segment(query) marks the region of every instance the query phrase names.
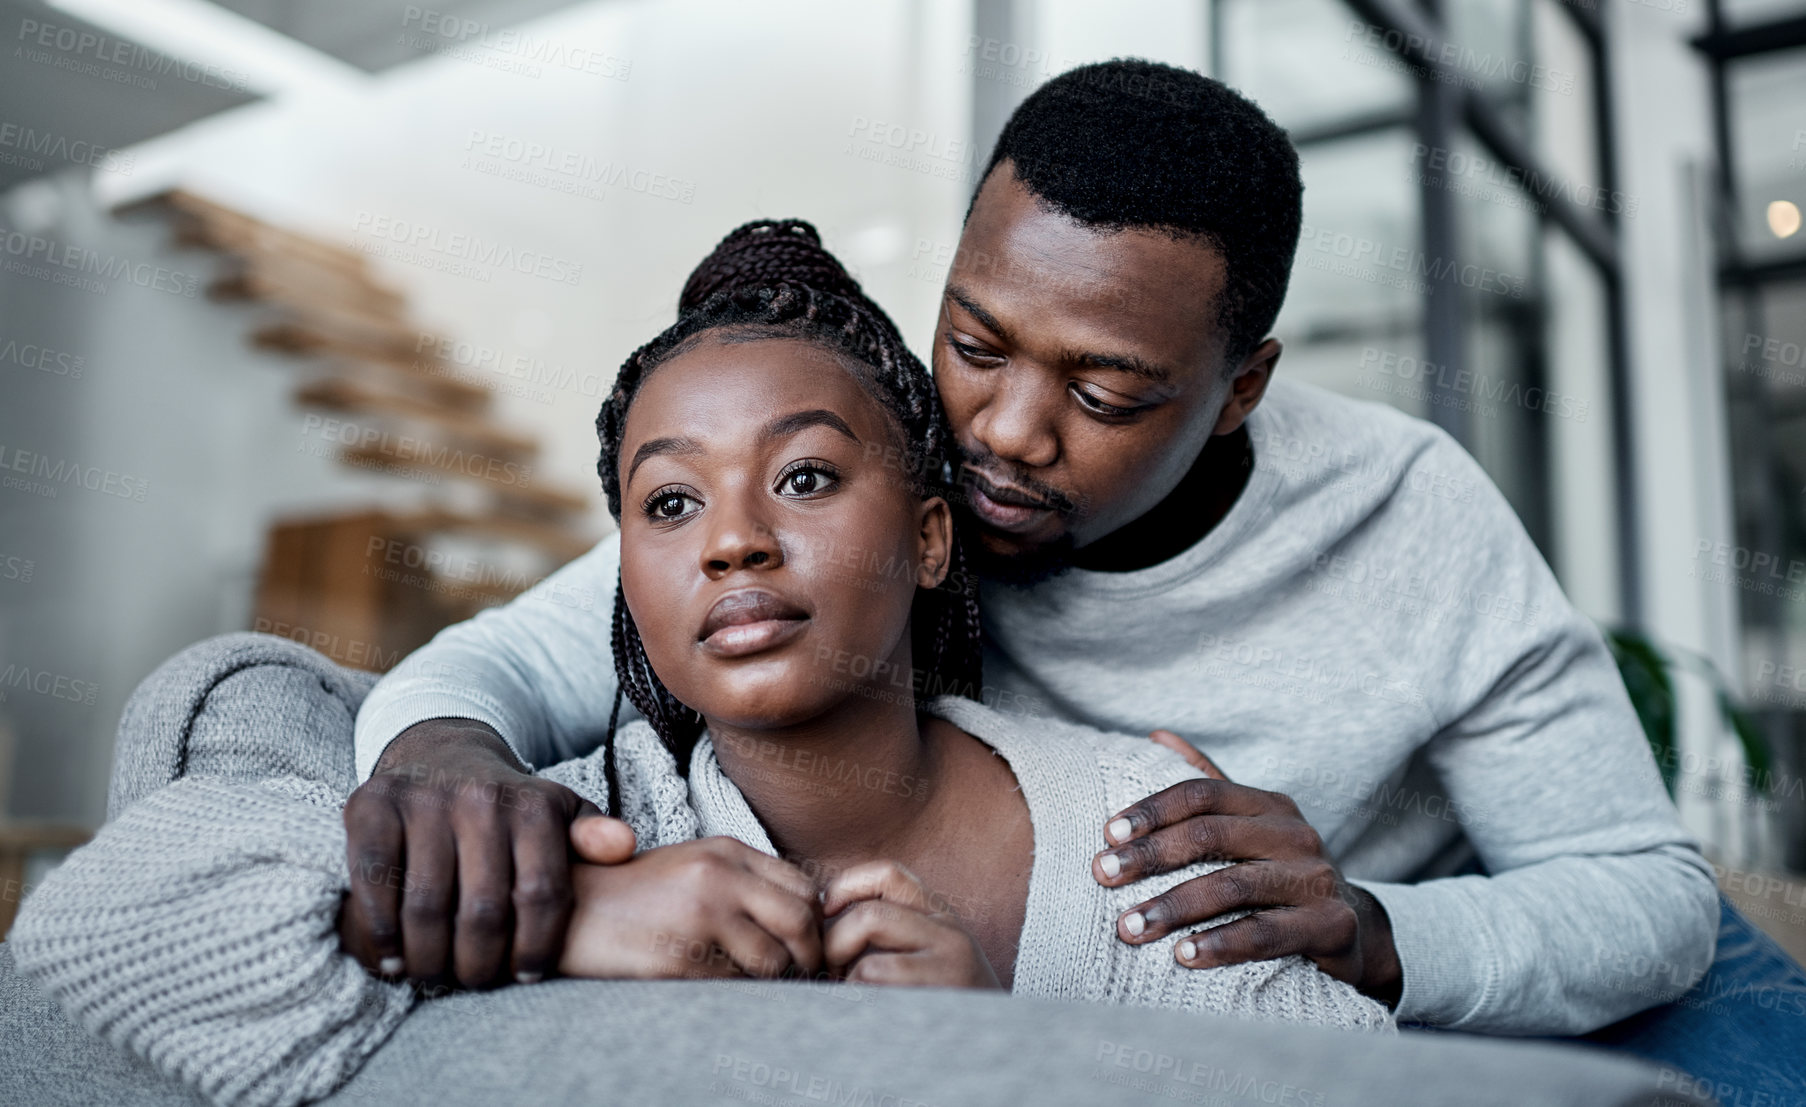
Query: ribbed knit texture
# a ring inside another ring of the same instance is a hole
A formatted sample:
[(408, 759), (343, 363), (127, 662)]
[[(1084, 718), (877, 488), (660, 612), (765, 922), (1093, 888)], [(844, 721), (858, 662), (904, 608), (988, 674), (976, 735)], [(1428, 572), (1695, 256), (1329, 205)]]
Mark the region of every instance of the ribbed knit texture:
[[(1012, 990), (1017, 996), (1155, 1007), (1369, 1030), (1393, 1028), (1388, 1009), (1297, 956), (1203, 970), (1184, 970), (1174, 961), (1174, 946), (1194, 927), (1136, 947), (1116, 939), (1114, 921), (1121, 913), (1183, 881), (1223, 868), (1222, 864), (1201, 864), (1116, 889), (1098, 885), (1091, 875), (1091, 857), (1103, 847), (1102, 818), (1153, 793), (1200, 774), (1170, 750), (1146, 740), (1036, 719), (1024, 721), (961, 698), (944, 696), (924, 706), (984, 742), (1005, 757), (1020, 784), (1033, 826), (1035, 853)], [(691, 759), (691, 797), (705, 834), (726, 834), (773, 855), (777, 852), (743, 796), (723, 772), (706, 734)], [(1236, 920), (1241, 912), (1213, 919), (1212, 926)], [(601, 760), (594, 754), (572, 765)], [(644, 722), (633, 727), (651, 734)]]
[[(405, 1016), (414, 998), (410, 988), (372, 978), (338, 948), (335, 917), (348, 884), (341, 810), (348, 786), (290, 776), (254, 783), (195, 777), (177, 781), (138, 800), (46, 880), (24, 906), (9, 942), (19, 965), (81, 1023), (225, 1105), (287, 1105), (323, 1095), (349, 1076)], [(1103, 889), (1090, 877), (1089, 858), (1102, 844), (1098, 816), (1197, 773), (1152, 742), (1068, 727), (1052, 741), (1042, 721), (1027, 735), (1010, 718), (968, 701), (944, 697), (930, 708), (997, 749), (1015, 770), (1030, 810), (1037, 845), (1013, 989), (1017, 995), (1151, 1006), (1366, 1029), (1391, 1029), (1386, 1009), (1298, 957), (1201, 971), (1182, 970), (1173, 960), (1174, 936), (1136, 948), (1115, 940), (1111, 919), (1140, 900), (1212, 867), (1198, 866), (1123, 889)], [(618, 736), (623, 810), (643, 849), (725, 832), (769, 853), (772, 845), (738, 789), (723, 774), (706, 735), (695, 751), (688, 787), (648, 725), (635, 721)], [(600, 752), (543, 773), (606, 807)]]
[(339, 812), (343, 794), (323, 784), (286, 776), (256, 785), (197, 778), (180, 780), (137, 802), (51, 875), (25, 903), (8, 943), (20, 968), (88, 1029), (224, 1105), (287, 1105), (328, 1094), (350, 1076), (406, 1015), (414, 1000), (411, 987), (377, 981), (339, 950), (335, 922), (346, 880), (345, 839)]
[(353, 751), (335, 738), (353, 723), (361, 702), (377, 680), (374, 674), (339, 667), (317, 651), (287, 639), (256, 632), (221, 635), (177, 653), (141, 682), (125, 706), (117, 734), (107, 816), (116, 819), (132, 802), (182, 777), (201, 776), (249, 782), (287, 774), (350, 789), (357, 781)]

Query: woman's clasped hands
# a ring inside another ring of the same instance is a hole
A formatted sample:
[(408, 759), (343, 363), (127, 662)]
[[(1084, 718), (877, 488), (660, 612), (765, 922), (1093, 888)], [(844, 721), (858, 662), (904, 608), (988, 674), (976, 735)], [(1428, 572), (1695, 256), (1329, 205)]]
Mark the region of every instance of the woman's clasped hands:
[[(937, 911), (920, 879), (893, 861), (868, 861), (816, 876), (729, 837), (712, 837), (645, 850), (618, 864), (575, 863), (572, 867), (573, 911), (558, 969), (565, 976), (599, 978), (826, 978), (878, 985), (999, 988), (998, 978), (974, 938), (951, 911)], [(619, 846), (589, 841), (592, 836), (620, 834), (620, 823), (584, 818), (572, 823), (572, 841), (580, 857)]]

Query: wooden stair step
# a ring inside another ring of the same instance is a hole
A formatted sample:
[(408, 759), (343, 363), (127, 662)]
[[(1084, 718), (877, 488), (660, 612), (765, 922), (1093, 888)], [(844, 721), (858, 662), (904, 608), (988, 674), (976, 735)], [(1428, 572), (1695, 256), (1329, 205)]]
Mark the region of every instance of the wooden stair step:
[(499, 471), (488, 463), (494, 459), (465, 457), (461, 462), (448, 450), (429, 453), (412, 452), (405, 456), (376, 446), (346, 445), (339, 450), (340, 460), (359, 468), (392, 471), (404, 475), (410, 473), (449, 475), (487, 489), (494, 495), (497, 509), (522, 514), (529, 518), (560, 519), (588, 511), (593, 503), (592, 498), (571, 490), (544, 483), (536, 474), (522, 476), (517, 468), (511, 480), (504, 465)]
[(437, 358), (406, 358), (348, 343), (321, 330), (292, 322), (275, 322), (256, 328), (252, 341), (260, 347), (293, 354), (330, 356), (340, 362), (371, 368), (392, 376), (397, 375), (416, 382), (417, 387), (443, 406), (474, 413), (486, 410), (493, 400), (493, 390), (456, 373)]
[(173, 188), (115, 207), (114, 215), (154, 214), (172, 218), (178, 235), (188, 244), (230, 252), (287, 250), (323, 264), (362, 275), (368, 280), (371, 272), (367, 257), (351, 247), (339, 245), (314, 236), (273, 225), (182, 188)]
[(375, 387), (347, 377), (332, 375), (301, 385), (294, 394), (297, 402), (330, 410), (428, 424), (441, 430), (457, 441), (469, 444), (495, 456), (513, 460), (529, 460), (537, 454), (539, 443), (533, 436), (508, 430), (482, 417), (452, 410), (396, 392)]
[(518, 543), (539, 549), (560, 565), (588, 551), (595, 544), (593, 540), (565, 526), (504, 515), (460, 513), (441, 509), (394, 515), (396, 528), (423, 534), (446, 533)]
[(225, 271), (208, 286), (209, 297), (219, 301), (246, 300), (274, 302), (304, 309), (317, 305), (360, 308), (371, 315), (406, 324), (406, 300), (390, 289), (333, 275), (327, 270), (257, 263), (233, 258)]

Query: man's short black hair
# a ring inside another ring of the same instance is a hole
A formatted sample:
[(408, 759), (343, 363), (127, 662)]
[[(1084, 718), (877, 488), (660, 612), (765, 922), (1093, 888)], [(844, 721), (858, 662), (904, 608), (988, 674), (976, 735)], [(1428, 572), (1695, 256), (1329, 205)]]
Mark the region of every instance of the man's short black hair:
[(1221, 83), (1192, 71), (1139, 59), (1118, 59), (1072, 69), (1045, 83), (1016, 109), (997, 141), (984, 176), (1008, 159), (1018, 179), (1037, 197), (1077, 222), (1106, 230), (1149, 228), (1202, 239), (1223, 257), (1227, 279), (1216, 313), (1227, 335), (1226, 357), (1233, 367), (1269, 332), (1283, 302), (1300, 231), (1302, 186), (1296, 152), (1285, 133), (1253, 103)]

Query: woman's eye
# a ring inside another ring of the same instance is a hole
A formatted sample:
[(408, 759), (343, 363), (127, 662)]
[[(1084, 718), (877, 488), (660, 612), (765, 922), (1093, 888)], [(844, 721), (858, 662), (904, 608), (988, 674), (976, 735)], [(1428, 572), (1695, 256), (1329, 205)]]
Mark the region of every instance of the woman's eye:
[(693, 497), (679, 491), (666, 491), (656, 493), (645, 502), (645, 513), (650, 517), (657, 520), (674, 520), (682, 518), (689, 513), (689, 506), (693, 501)]
[(838, 479), (835, 474), (823, 468), (815, 466), (803, 466), (789, 471), (780, 478), (779, 491), (783, 494), (793, 496), (808, 496), (823, 492), (834, 484)]

